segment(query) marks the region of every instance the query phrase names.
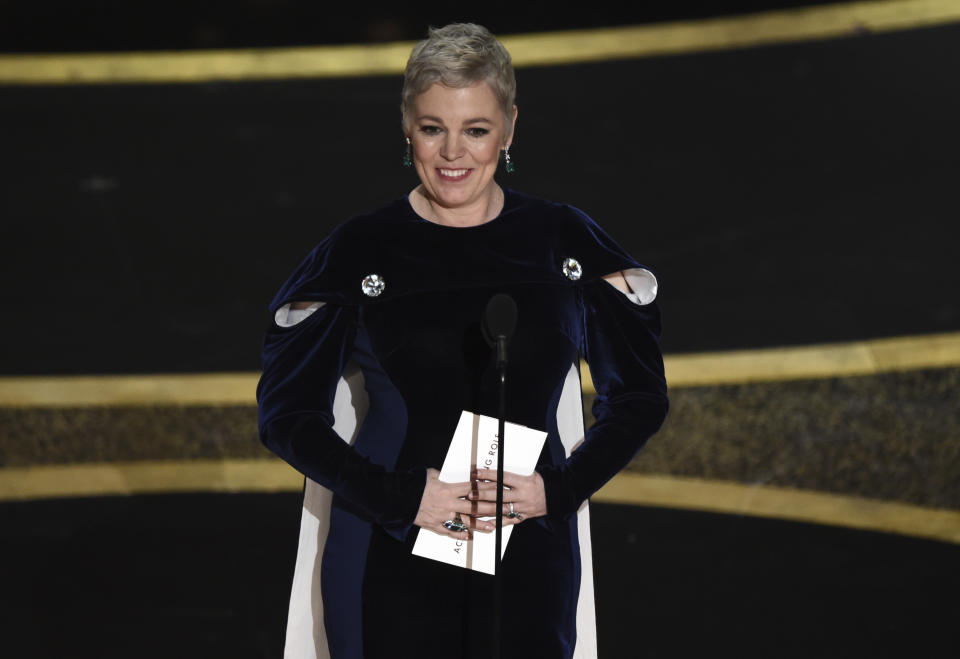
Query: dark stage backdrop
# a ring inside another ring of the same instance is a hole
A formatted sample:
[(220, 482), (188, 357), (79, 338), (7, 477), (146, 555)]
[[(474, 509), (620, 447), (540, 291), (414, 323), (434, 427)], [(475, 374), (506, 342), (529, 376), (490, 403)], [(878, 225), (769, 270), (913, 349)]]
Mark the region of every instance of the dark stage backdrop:
[[(499, 181), (524, 192), (572, 203), (588, 212), (660, 276), (667, 352), (781, 345), (953, 330), (960, 328), (960, 269), (956, 265), (960, 84), (960, 25), (716, 53), (518, 70), (520, 114), (513, 153), (519, 171)], [(4, 128), (0, 203), (3, 324), (0, 375), (255, 370), (268, 301), (304, 254), (338, 222), (404, 194), (416, 184), (415, 174), (400, 167), (399, 77), (157, 85), (0, 87), (0, 119)]]
[[(575, 204), (588, 212), (660, 276), (667, 352), (744, 348), (960, 330), (960, 269), (956, 266), (960, 25), (798, 44), (518, 71), (520, 116), (513, 154), (520, 168), (500, 181), (518, 190)], [(255, 371), (270, 298), (307, 251), (338, 223), (406, 193), (417, 179), (400, 165), (399, 76), (356, 79), (152, 85), (0, 86), (0, 306), (0, 375)], [(929, 532), (930, 514), (960, 510), (960, 368), (943, 368), (863, 376), (673, 388), (668, 422), (628, 468), (631, 478), (667, 478), (678, 498), (711, 509), (732, 491), (741, 492), (743, 507), (726, 514), (599, 504), (592, 511), (601, 656), (677, 657), (735, 647), (741, 656), (884, 656), (953, 657), (956, 653), (957, 543), (789, 521), (823, 509), (823, 495), (847, 496), (845, 523), (889, 530), (887, 502), (922, 507), (896, 515), (917, 533)], [(0, 647), (25, 656), (145, 656), (278, 656), (297, 536), (299, 493), (174, 494), (181, 481), (161, 495), (0, 502), (0, 615), (9, 630)], [(53, 474), (59, 485), (132, 473), (129, 488), (157, 487), (156, 473), (197, 473), (198, 461), (264, 459), (252, 398), (240, 405), (137, 403), (27, 406), (0, 400), (0, 480), (26, 467), (32, 486)], [(405, 5), (402, 21), (371, 1), (319, 25), (304, 0), (98, 2), (96, 21), (85, 3), (45, 0), (14, 5), (0, 1), (0, 48), (9, 52), (258, 46), (421, 37), (427, 21), (441, 24), (463, 16), (423, 15)], [(613, 17), (591, 4), (590, 25), (640, 23), (800, 4), (789, 0), (635, 3)], [(539, 0), (502, 9), (488, 2), (470, 17), (503, 33), (587, 26), (581, 17)], [(750, 505), (775, 492), (793, 494), (781, 520), (755, 517)]]

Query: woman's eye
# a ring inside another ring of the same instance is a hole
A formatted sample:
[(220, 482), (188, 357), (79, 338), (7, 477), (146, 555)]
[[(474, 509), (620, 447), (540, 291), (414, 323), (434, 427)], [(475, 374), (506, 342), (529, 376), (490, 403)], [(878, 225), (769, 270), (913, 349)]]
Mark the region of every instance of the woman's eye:
[(427, 135), (436, 135), (440, 133), (442, 129), (438, 126), (432, 125), (427, 125), (420, 128), (421, 132)]
[(485, 128), (476, 127), (472, 127), (467, 130), (467, 134), (472, 137), (482, 137), (488, 134), (489, 130)]

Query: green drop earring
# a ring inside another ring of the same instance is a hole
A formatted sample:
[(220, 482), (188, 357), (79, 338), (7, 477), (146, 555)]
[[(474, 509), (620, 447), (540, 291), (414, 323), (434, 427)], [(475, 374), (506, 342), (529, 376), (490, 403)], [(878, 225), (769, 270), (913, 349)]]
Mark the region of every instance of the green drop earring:
[(513, 173), (515, 170), (515, 166), (510, 156), (509, 151), (510, 146), (508, 144), (503, 151), (504, 152), (505, 170), (508, 173)]
[(409, 168), (413, 166), (412, 155), (412, 146), (409, 137), (405, 138), (406, 144), (406, 148), (402, 163), (405, 168)]

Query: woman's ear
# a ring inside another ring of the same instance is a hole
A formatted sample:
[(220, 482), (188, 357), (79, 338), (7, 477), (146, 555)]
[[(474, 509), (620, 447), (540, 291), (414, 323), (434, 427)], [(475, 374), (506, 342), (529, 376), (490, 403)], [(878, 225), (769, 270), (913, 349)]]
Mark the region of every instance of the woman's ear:
[(518, 114), (518, 109), (516, 105), (514, 105), (512, 111), (512, 117), (510, 120), (508, 134), (506, 135), (505, 146), (508, 147), (511, 145), (514, 133), (515, 126)]

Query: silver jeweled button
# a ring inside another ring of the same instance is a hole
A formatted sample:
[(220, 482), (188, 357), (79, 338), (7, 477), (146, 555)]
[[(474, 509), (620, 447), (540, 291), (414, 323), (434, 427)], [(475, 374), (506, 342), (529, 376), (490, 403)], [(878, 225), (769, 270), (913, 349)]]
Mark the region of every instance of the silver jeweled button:
[(361, 287), (364, 294), (370, 297), (376, 297), (382, 294), (385, 289), (385, 281), (379, 274), (369, 274), (362, 280)]
[(572, 258), (567, 258), (563, 261), (562, 270), (565, 276), (572, 281), (576, 281), (580, 279), (583, 273), (582, 268), (578, 261)]

